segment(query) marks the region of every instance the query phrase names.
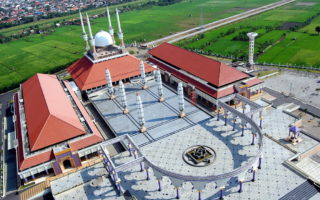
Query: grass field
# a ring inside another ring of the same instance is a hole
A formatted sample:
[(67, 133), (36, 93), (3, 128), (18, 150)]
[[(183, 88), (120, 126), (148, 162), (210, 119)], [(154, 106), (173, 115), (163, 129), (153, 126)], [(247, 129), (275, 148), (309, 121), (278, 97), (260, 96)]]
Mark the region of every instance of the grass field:
[[(226, 56), (247, 59), (248, 49), (248, 39), (242, 40), (235, 38), (242, 32), (256, 31), (259, 35), (256, 39), (255, 51), (257, 56), (256, 60), (259, 62), (287, 64), (303, 66), (313, 66), (320, 67), (320, 37), (315, 31), (315, 27), (320, 25), (320, 16), (313, 18), (309, 24), (302, 24), (312, 17), (320, 14), (320, 0), (298, 0), (295, 2), (287, 5), (267, 12), (221, 28), (207, 32), (202, 38), (197, 37), (178, 42), (177, 45), (190, 49), (195, 49), (202, 50), (207, 52)], [(295, 30), (291, 29), (296, 25), (300, 26)], [(312, 6), (309, 2), (313, 2)]]
[[(0, 34), (3, 34), (4, 36), (11, 35), (18, 31), (23, 31), (23, 29), (28, 28), (28, 27), (37, 25), (40, 27), (45, 27), (49, 25), (51, 25), (55, 22), (59, 22), (66, 21), (70, 19), (75, 19), (79, 17), (78, 14), (73, 14), (67, 16), (59, 17), (48, 19), (46, 19), (34, 22), (21, 25), (8, 28), (0, 30)], [(110, 6), (111, 10), (115, 9), (115, 7), (119, 7), (131, 5), (139, 5), (149, 1), (147, 0), (136, 0), (136, 1), (124, 3), (120, 5)], [(106, 8), (99, 8), (95, 9), (89, 10), (87, 12), (89, 15), (93, 15), (100, 14), (105, 12)]]
[[(0, 91), (10, 88), (25, 80), (37, 72), (51, 72), (66, 66), (82, 56), (84, 52), (84, 45), (81, 36), (81, 26), (66, 26), (58, 28), (54, 32), (47, 36), (39, 35), (34, 35), (15, 41), (9, 43), (1, 44), (0, 49)], [(155, 6), (151, 8), (122, 13), (120, 17), (124, 34), (125, 42), (129, 43), (135, 41), (148, 41), (162, 37), (174, 32), (197, 26), (242, 12), (248, 9), (275, 2), (277, 0), (239, 0), (235, 1), (199, 0), (194, 0), (190, 1), (186, 1), (168, 6)], [(96, 32), (102, 29), (107, 30), (107, 18), (99, 18), (92, 21), (93, 31)], [(115, 16), (112, 16), (113, 25), (116, 30)]]

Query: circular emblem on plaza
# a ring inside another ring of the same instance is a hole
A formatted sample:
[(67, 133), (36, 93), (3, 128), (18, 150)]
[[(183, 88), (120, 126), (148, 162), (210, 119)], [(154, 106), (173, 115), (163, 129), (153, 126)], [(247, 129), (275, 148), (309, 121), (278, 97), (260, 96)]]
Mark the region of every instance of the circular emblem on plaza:
[(203, 145), (196, 145), (191, 147), (190, 147), (184, 151), (183, 156), (183, 160), (188, 164), (197, 167), (202, 167), (207, 166), (213, 163), (216, 157), (215, 151), (211, 148), (207, 146)]

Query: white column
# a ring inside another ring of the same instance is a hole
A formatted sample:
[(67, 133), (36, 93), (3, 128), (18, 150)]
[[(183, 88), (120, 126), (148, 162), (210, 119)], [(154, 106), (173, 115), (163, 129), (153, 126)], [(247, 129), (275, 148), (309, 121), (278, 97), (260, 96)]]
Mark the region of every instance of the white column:
[(256, 36), (258, 36), (258, 34), (254, 32), (249, 32), (251, 33), (247, 33), (247, 35), (249, 38), (249, 57), (248, 61), (250, 66), (253, 66), (254, 64), (254, 41)]
[(109, 32), (113, 40), (113, 43), (115, 43), (114, 35), (114, 31), (112, 26), (109, 10), (108, 6), (107, 8), (107, 15), (109, 27)]
[(83, 21), (83, 18), (81, 13), (79, 10), (79, 14), (82, 30), (82, 36), (86, 46), (86, 50), (87, 52), (90, 48), (88, 42), (88, 37), (86, 33)]
[(125, 88), (123, 83), (121, 79), (119, 82), (120, 90), (121, 102), (123, 109), (123, 113), (126, 114), (129, 112), (127, 106), (127, 101), (126, 97)]
[(146, 89), (147, 87), (146, 82), (146, 78), (145, 71), (144, 62), (142, 61), (140, 61), (140, 70), (142, 85), (143, 83), (142, 89)]
[(118, 28), (118, 34), (120, 41), (120, 46), (121, 48), (125, 48), (124, 43), (123, 36), (123, 32), (122, 32), (120, 20), (119, 15), (119, 11), (120, 10), (116, 9), (116, 13)]
[(184, 112), (184, 107), (185, 109), (184, 102), (184, 97), (183, 90), (183, 86), (182, 82), (179, 82), (178, 85), (178, 90), (179, 106), (179, 112), (180, 110), (179, 117), (181, 118), (185, 117), (186, 114)]
[(114, 93), (114, 89), (112, 83), (111, 75), (109, 69), (106, 69), (106, 73), (105, 71), (106, 75), (107, 87), (107, 91), (109, 95), (110, 100), (111, 99), (115, 98)]
[(160, 70), (158, 69), (156, 72), (156, 79), (158, 87), (159, 102), (163, 102), (164, 101), (163, 92), (162, 82)]
[(141, 99), (139, 94), (137, 94), (137, 99), (136, 99), (138, 107), (138, 115), (139, 113), (138, 119), (139, 117), (140, 131), (141, 133), (145, 132), (147, 130), (145, 126), (145, 124), (144, 113), (142, 104)]
[(95, 41), (93, 37), (92, 32), (90, 21), (88, 16), (86, 12), (86, 16), (89, 32), (90, 44), (91, 44), (93, 51), (93, 55), (95, 58), (96, 54)]

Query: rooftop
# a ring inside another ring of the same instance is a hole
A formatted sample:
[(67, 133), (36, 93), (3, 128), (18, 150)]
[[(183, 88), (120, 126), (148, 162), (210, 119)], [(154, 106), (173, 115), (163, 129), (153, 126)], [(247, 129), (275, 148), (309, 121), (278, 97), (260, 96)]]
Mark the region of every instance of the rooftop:
[(173, 45), (168, 43), (164, 43), (147, 52), (152, 56), (171, 65), (183, 70), (191, 74), (208, 82), (217, 87), (219, 87), (241, 80), (250, 76), (238, 70), (223, 63), (209, 58), (192, 52)]
[(85, 130), (70, 101), (66, 95), (59, 81), (55, 75), (36, 74), (32, 77), (22, 84), (22, 89), (28, 134), (31, 151), (33, 151), (41, 149), (77, 136), (85, 134)]
[[(124, 55), (115, 59), (107, 59), (100, 62), (93, 62), (85, 56), (74, 63), (67, 69), (78, 86), (82, 91), (101, 86), (107, 84), (105, 74), (106, 69), (109, 69), (112, 78), (112, 82), (114, 82), (128, 78), (140, 75), (140, 60), (137, 58), (131, 55), (124, 54)], [(145, 73), (151, 72), (155, 69), (149, 65), (145, 63)]]

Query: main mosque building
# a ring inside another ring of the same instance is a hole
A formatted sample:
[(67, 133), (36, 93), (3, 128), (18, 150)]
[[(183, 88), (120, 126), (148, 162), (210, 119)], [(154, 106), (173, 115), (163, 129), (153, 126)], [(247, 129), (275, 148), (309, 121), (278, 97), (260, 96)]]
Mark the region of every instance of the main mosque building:
[[(207, 184), (215, 184), (221, 198), (228, 181), (234, 178), (238, 180), (240, 193), (246, 176), (249, 172), (252, 181), (256, 181), (256, 171), (261, 168), (262, 156), (262, 107), (249, 100), (260, 95), (263, 82), (253, 75), (236, 69), (223, 63), (183, 49), (168, 43), (164, 43), (150, 50), (146, 61), (141, 60), (126, 51), (118, 10), (116, 14), (120, 44), (116, 45), (108, 9), (109, 32), (101, 31), (93, 36), (89, 17), (86, 16), (89, 34), (88, 38), (81, 13), (80, 17), (83, 37), (86, 49), (85, 55), (66, 69), (74, 82), (62, 80), (56, 75), (36, 74), (24, 83), (14, 97), (15, 126), (17, 142), (18, 174), (23, 183), (38, 182), (44, 178), (61, 176), (71, 169), (81, 170), (90, 158), (97, 158), (111, 176), (110, 183), (114, 184), (117, 193), (122, 194), (130, 181), (121, 183), (126, 178), (120, 174), (125, 170), (137, 166), (141, 171), (145, 171), (148, 179), (155, 176), (161, 192), (163, 177), (168, 177), (175, 187), (176, 195), (179, 199), (184, 183), (189, 182), (196, 190), (200, 198)], [(93, 112), (97, 113), (113, 135), (113, 139), (104, 137), (103, 131), (97, 124)], [(54, 188), (56, 199), (67, 199), (66, 192), (59, 183), (52, 181), (50, 186)], [(125, 151), (111, 158), (108, 146), (120, 142)], [(214, 131), (218, 132), (227, 129), (227, 136), (218, 136)], [(242, 105), (243, 113), (236, 109), (237, 105)], [(158, 150), (171, 149), (170, 153), (156, 151)], [(223, 154), (229, 161), (221, 158), (216, 154)], [(187, 139), (194, 137), (195, 132), (199, 134), (193, 141)], [(88, 109), (87, 104), (91, 104), (94, 109)], [(255, 117), (259, 117), (260, 123), (255, 122)]]

